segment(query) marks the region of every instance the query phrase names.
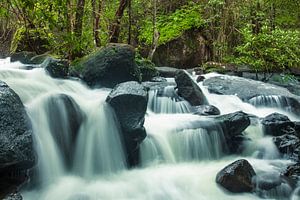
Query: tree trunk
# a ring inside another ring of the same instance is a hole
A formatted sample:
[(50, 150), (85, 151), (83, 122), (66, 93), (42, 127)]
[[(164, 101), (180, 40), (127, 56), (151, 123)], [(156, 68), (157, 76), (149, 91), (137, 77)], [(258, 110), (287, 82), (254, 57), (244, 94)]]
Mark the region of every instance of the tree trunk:
[(114, 43), (118, 43), (119, 36), (120, 32), (120, 27), (121, 19), (128, 4), (128, 0), (120, 0), (120, 3), (117, 11), (116, 12), (115, 16), (115, 20), (111, 27), (110, 32), (110, 42)]
[(78, 0), (77, 2), (76, 11), (75, 22), (74, 29), (74, 33), (77, 38), (81, 38), (82, 34), (83, 24), (84, 8), (85, 4), (85, 0)]
[(128, 44), (131, 44), (131, 40), (132, 24), (132, 8), (131, 3), (132, 5), (132, 0), (128, 0), (128, 16), (129, 20), (128, 18), (129, 23), (128, 28)]
[(157, 18), (157, 3), (156, 1), (158, 0), (153, 0), (153, 29), (152, 46), (150, 52), (149, 51), (148, 59), (152, 61), (154, 54), (158, 46), (158, 43), (160, 35), (157, 29), (156, 16)]
[(93, 17), (93, 29), (94, 39), (96, 47), (100, 47), (101, 46), (101, 42), (99, 34), (99, 29), (100, 15), (102, 8), (102, 0), (99, 0), (98, 5), (98, 10), (97, 8), (97, 4), (96, 0), (92, 0), (92, 5), (93, 13), (92, 11)]

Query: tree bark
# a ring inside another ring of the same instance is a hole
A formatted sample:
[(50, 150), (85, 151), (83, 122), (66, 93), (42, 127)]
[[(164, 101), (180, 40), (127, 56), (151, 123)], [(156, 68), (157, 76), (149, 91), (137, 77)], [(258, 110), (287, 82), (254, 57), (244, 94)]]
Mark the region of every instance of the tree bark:
[(82, 35), (83, 24), (84, 8), (85, 4), (85, 0), (78, 0), (77, 3), (76, 9), (75, 22), (74, 29), (74, 33), (77, 38), (80, 38)]
[(99, 0), (98, 4), (98, 8), (97, 6), (97, 2), (96, 0), (92, 0), (92, 6), (93, 12), (92, 10), (93, 20), (93, 29), (94, 39), (96, 47), (100, 47), (101, 46), (101, 42), (99, 34), (100, 16), (102, 8), (102, 0)]
[(157, 18), (157, 3), (156, 1), (158, 0), (153, 0), (153, 31), (152, 46), (148, 56), (148, 59), (152, 61), (154, 54), (158, 46), (158, 43), (160, 35), (158, 30), (157, 29), (156, 16)]
[(110, 42), (114, 43), (118, 43), (119, 36), (120, 32), (120, 27), (121, 19), (128, 4), (128, 0), (120, 0), (120, 3), (115, 15), (115, 20), (111, 27), (110, 32)]
[(131, 3), (132, 5), (132, 0), (128, 0), (128, 19), (129, 17), (128, 22), (129, 20), (128, 29), (128, 44), (131, 44), (131, 40), (132, 24), (132, 8)]

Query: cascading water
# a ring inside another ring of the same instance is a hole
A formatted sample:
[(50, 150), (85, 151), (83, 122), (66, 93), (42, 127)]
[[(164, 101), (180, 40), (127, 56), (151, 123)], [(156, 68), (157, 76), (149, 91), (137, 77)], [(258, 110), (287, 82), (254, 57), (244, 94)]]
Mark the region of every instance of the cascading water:
[(149, 91), (149, 95), (148, 108), (155, 113), (187, 113), (191, 112), (191, 107), (189, 103), (178, 96), (175, 91), (175, 86), (165, 86), (167, 87), (161, 89), (151, 90)]
[[(142, 166), (136, 169), (126, 170), (122, 139), (119, 135), (119, 125), (112, 110), (104, 101), (110, 90), (104, 89), (91, 90), (78, 81), (53, 79), (47, 75), (43, 69), (24, 70), (16, 69), (23, 66), (19, 63), (5, 63), (0, 66), (0, 79), (6, 82), (20, 97), (25, 105), (33, 125), (36, 147), (38, 154), (38, 174), (40, 187), (22, 191), (23, 199), (28, 200), (51, 200), (55, 199), (70, 200), (113, 200), (120, 199), (141, 200), (224, 199), (260, 199), (252, 194), (246, 194), (232, 195), (225, 192), (215, 184), (215, 176), (223, 167), (237, 159), (237, 157), (224, 155), (228, 148), (224, 144), (224, 134), (220, 124), (216, 124), (208, 117), (201, 117), (191, 114), (190, 105), (184, 101), (179, 101), (174, 98), (174, 86), (167, 87), (161, 94), (157, 91), (150, 91), (148, 109), (145, 121), (145, 126), (148, 135), (141, 145), (141, 154)], [(254, 123), (246, 129), (245, 134), (254, 141), (246, 145), (246, 149), (243, 154), (253, 166), (259, 177), (276, 174), (285, 166), (292, 162), (280, 159), (276, 148), (269, 138), (264, 136), (259, 123)], [(204, 86), (200, 85), (210, 104), (217, 106), (223, 114), (229, 113), (241, 110), (248, 113), (263, 117), (274, 112), (280, 112), (287, 115), (292, 119), (298, 118), (279, 108), (257, 108), (250, 104), (243, 102), (235, 96), (210, 94)], [(266, 194), (262, 193), (261, 197), (278, 196), (290, 190), (284, 186)]]

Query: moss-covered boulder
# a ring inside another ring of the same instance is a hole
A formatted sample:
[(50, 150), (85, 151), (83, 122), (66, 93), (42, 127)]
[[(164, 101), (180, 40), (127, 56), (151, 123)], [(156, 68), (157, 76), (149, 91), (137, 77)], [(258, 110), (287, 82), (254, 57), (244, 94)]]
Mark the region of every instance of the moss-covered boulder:
[(135, 52), (133, 47), (129, 45), (125, 44), (110, 44), (105, 47), (86, 57), (79, 62), (78, 62), (77, 66), (81, 66), (78, 68), (82, 68), (82, 78), (89, 86), (94, 87), (107, 87), (112, 88), (118, 84), (123, 82), (130, 81), (140, 81), (141, 77), (140, 71), (135, 62)]
[(140, 71), (141, 71), (142, 81), (149, 81), (153, 79), (151, 78), (157, 77), (159, 74), (158, 70), (156, 68), (154, 63), (153, 63), (149, 60), (141, 58), (136, 58), (135, 60), (137, 64)]

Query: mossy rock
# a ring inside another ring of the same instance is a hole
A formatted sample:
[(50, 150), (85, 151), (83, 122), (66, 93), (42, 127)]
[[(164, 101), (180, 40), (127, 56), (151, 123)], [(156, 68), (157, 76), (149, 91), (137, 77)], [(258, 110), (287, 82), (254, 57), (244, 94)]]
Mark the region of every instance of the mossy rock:
[(141, 73), (138, 67), (135, 62), (135, 51), (133, 47), (129, 45), (125, 44), (110, 44), (105, 47), (85, 57), (79, 61), (74, 66), (75, 69), (79, 69), (82, 75), (82, 79), (91, 87), (107, 87), (111, 88), (120, 83), (130, 81), (141, 81)]
[(149, 60), (141, 58), (136, 58), (135, 60), (140, 71), (141, 71), (142, 81), (149, 81), (154, 77), (158, 76), (159, 74), (158, 70), (154, 67), (156, 67), (154, 63), (153, 63)]

